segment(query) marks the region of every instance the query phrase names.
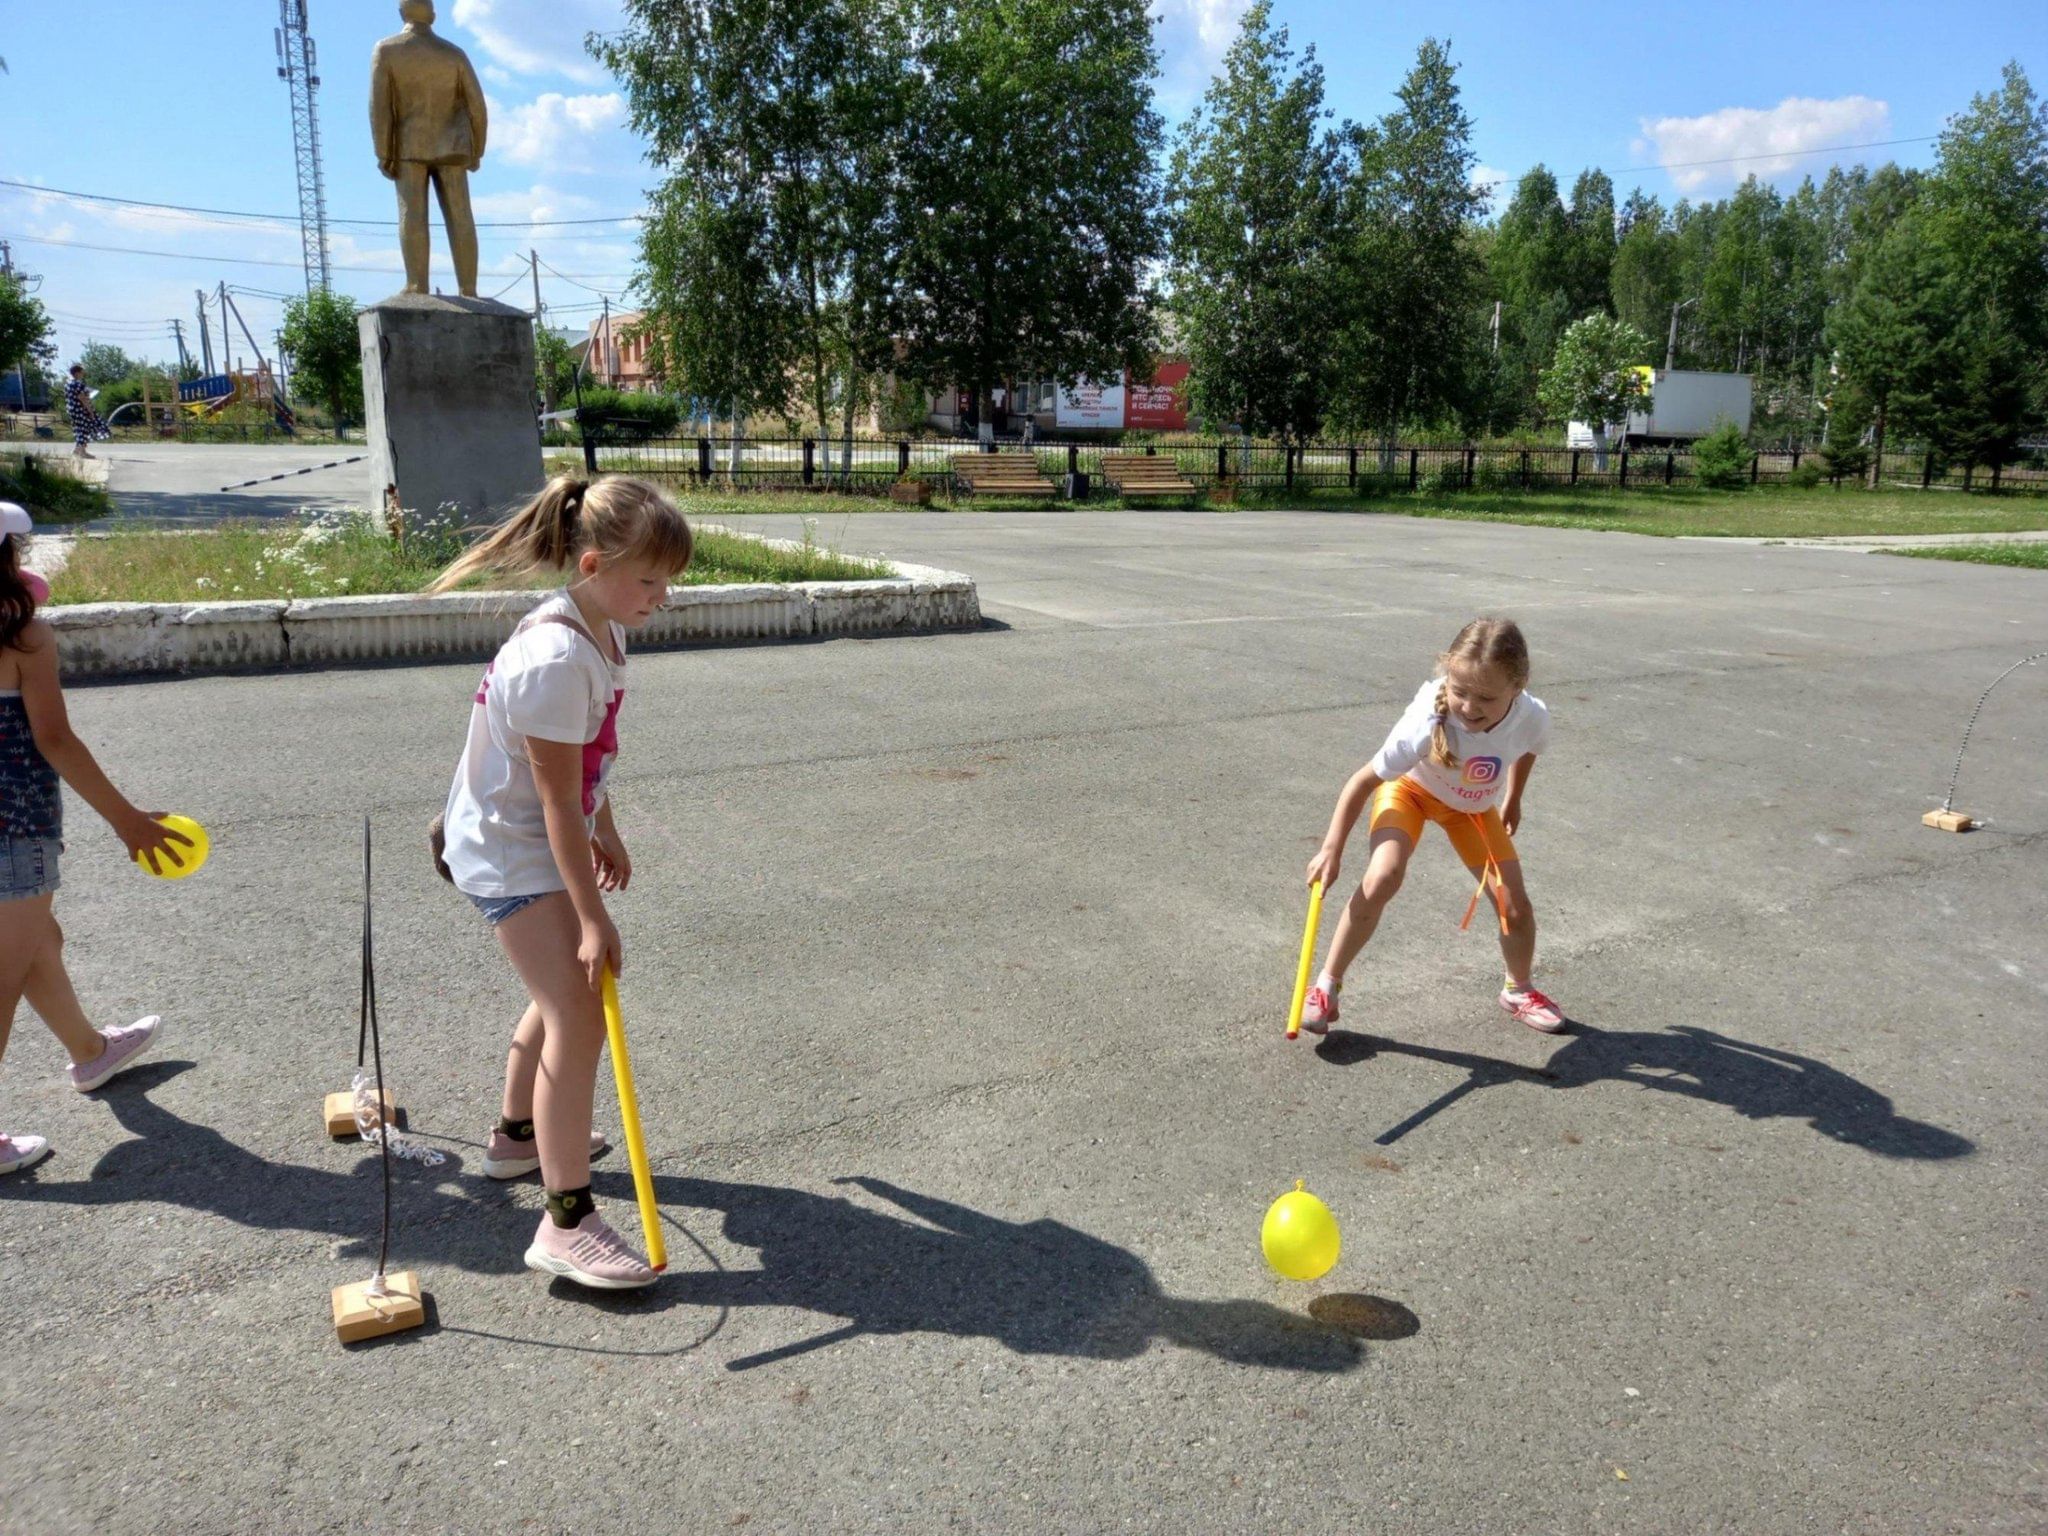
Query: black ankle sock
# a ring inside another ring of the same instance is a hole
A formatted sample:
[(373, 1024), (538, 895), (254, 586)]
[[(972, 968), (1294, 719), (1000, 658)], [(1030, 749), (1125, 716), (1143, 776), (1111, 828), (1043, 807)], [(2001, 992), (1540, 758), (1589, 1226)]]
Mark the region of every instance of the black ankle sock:
[(595, 1208), (588, 1185), (577, 1189), (565, 1191), (546, 1191), (546, 1208), (549, 1216), (558, 1228), (574, 1228), (586, 1216), (594, 1213)]
[(501, 1115), (496, 1128), (499, 1132), (515, 1140), (530, 1141), (535, 1138), (535, 1126), (531, 1117), (516, 1121)]

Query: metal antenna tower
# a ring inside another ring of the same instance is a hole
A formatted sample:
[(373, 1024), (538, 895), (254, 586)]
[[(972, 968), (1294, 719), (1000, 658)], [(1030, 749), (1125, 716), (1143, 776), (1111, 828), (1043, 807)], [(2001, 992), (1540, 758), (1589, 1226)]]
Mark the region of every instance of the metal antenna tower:
[(280, 26), (275, 30), (278, 59), (278, 77), (287, 81), (290, 91), (305, 276), (308, 292), (329, 288), (329, 250), (322, 164), (315, 101), (318, 82), (316, 46), (308, 33), (306, 0), (280, 0)]

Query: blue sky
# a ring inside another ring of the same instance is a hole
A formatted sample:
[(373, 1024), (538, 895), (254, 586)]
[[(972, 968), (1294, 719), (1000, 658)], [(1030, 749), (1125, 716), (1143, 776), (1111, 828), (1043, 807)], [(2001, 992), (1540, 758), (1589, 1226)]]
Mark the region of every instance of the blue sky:
[[(1960, 0), (1941, 8), (1889, 3), (1733, 3), (1668, 10), (1594, 0), (1558, 10), (1510, 3), (1363, 6), (1338, 0), (1276, 0), (1275, 18), (1318, 51), (1335, 113), (1364, 120), (1381, 114), (1424, 35), (1450, 37), (1485, 177), (1515, 177), (1539, 160), (1569, 179), (1589, 164), (1666, 198), (1720, 195), (1750, 169), (1786, 185), (1837, 160), (1927, 164), (1926, 141), (1836, 155), (1789, 152), (1934, 134), (2014, 57), (2048, 90), (2048, 8), (2033, 0)], [(88, 8), (16, 4), (0, 27), (0, 178), (54, 188), (284, 217), (257, 221), (118, 207), (0, 186), (0, 238), (12, 242), (15, 266), (40, 275), (65, 362), (91, 337), (168, 358), (170, 317), (195, 335), (195, 289), (229, 282), (238, 308), (268, 350), (285, 294), (302, 288), (287, 91), (275, 72), (276, 0), (216, 0), (204, 6), (104, 0)], [(473, 186), (480, 220), (579, 219), (633, 213), (651, 179), (614, 84), (581, 49), (582, 34), (619, 25), (618, 0), (441, 0), (438, 30), (471, 52), (492, 103), (491, 148)], [(366, 302), (400, 287), (392, 197), (367, 148), (367, 63), (373, 41), (397, 28), (396, 6), (362, 0), (308, 0), (322, 79), (319, 100), (329, 207), (332, 226), (336, 284)], [(626, 286), (634, 260), (630, 225), (484, 230), (482, 290), (530, 306), (526, 250), (539, 247), (543, 296), (559, 324), (580, 325)], [(1244, 8), (1244, 0), (1159, 0), (1162, 109), (1174, 120), (1197, 98)], [(435, 280), (453, 288), (437, 231)], [(1687, 164), (1745, 155), (1736, 165)], [(88, 245), (170, 254), (118, 254)]]

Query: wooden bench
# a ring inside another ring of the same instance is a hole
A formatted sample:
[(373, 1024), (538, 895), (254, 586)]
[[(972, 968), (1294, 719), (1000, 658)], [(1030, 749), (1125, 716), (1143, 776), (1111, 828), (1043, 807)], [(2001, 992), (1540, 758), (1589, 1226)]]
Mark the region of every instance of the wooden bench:
[(1103, 480), (1125, 498), (1168, 498), (1191, 499), (1197, 494), (1197, 487), (1182, 475), (1175, 460), (1171, 456), (1135, 454), (1105, 454), (1101, 461)]
[(1052, 499), (1057, 493), (1057, 486), (1041, 472), (1034, 455), (1010, 453), (973, 453), (954, 456), (952, 463), (956, 484), (969, 496), (996, 496)]

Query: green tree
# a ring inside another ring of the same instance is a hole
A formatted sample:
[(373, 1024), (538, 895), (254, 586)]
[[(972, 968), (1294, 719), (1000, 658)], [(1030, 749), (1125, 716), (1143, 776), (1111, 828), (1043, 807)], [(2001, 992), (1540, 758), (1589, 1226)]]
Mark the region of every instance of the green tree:
[(1310, 47), (1296, 68), (1286, 28), (1273, 26), (1267, 0), (1254, 0), (1203, 99), (1184, 125), (1172, 152), (1166, 192), (1170, 240), (1167, 285), (1179, 337), (1192, 365), (1187, 391), (1192, 408), (1214, 430), (1233, 422), (1247, 435), (1272, 435), (1291, 445), (1317, 433), (1328, 406), (1341, 284), (1340, 257), (1345, 237), (1339, 188), (1344, 162), (1340, 139), (1324, 127), (1323, 74)]
[(1571, 323), (1560, 340), (1552, 364), (1543, 376), (1538, 393), (1539, 404), (1555, 419), (1588, 423), (1594, 437), (1597, 467), (1606, 469), (1607, 433), (1611, 424), (1625, 423), (1631, 411), (1650, 411), (1653, 397), (1642, 375), (1634, 369), (1650, 346), (1649, 339), (1634, 327), (1598, 311)]
[(346, 419), (362, 417), (364, 409), (359, 330), (355, 300), (331, 290), (315, 289), (287, 300), (280, 335), (280, 348), (290, 358), (292, 376), (300, 391), (322, 401), (331, 415), (337, 436), (342, 435)]
[(125, 379), (136, 370), (137, 362), (117, 345), (89, 340), (81, 350), (77, 361), (82, 368), (85, 384), (94, 389), (101, 389)]
[(572, 388), (576, 367), (573, 345), (564, 333), (546, 324), (544, 319), (534, 327), (536, 387), (548, 412), (557, 411), (561, 400)]
[(1514, 195), (1498, 221), (1488, 250), (1487, 275), (1492, 297), (1501, 305), (1496, 357), (1503, 394), (1493, 427), (1522, 423), (1533, 413), (1538, 376), (1553, 355), (1564, 328), (1572, 321), (1573, 241), (1571, 227), (1554, 175), (1540, 164), (1520, 178)]
[(1471, 313), (1478, 296), (1480, 270), (1469, 227), (1486, 212), (1486, 193), (1472, 186), (1471, 121), (1463, 107), (1447, 45), (1430, 38), (1397, 92), (1399, 106), (1359, 139), (1359, 150), (1345, 195), (1351, 244), (1341, 255), (1347, 288), (1346, 322), (1339, 336), (1330, 417), (1338, 430), (1376, 433), (1382, 443), (1382, 472), (1389, 470), (1392, 439), (1404, 424), (1463, 414), (1469, 405)]
[(0, 273), (0, 370), (22, 369), (25, 389), (50, 367), (56, 355), (50, 336), (53, 325), (40, 300), (25, 291), (17, 277)]
[(1974, 98), (1968, 111), (1951, 118), (1941, 135), (1936, 169), (1926, 184), (1923, 223), (1934, 264), (1944, 273), (1954, 308), (1945, 330), (1955, 364), (1938, 378), (1930, 433), (1937, 449), (1968, 464), (2002, 464), (2017, 456), (2020, 439), (2039, 429), (2048, 395), (2048, 201), (2048, 111), (2017, 64), (2008, 64), (1998, 91)]
[(1936, 246), (1927, 238), (1924, 215), (1909, 213), (1896, 220), (1866, 261), (1855, 292), (1831, 315), (1830, 334), (1842, 375), (1867, 406), (1873, 437), (1870, 486), (1878, 484), (1887, 434), (1899, 430), (1925, 430), (1935, 424), (1938, 392), (1953, 364), (1952, 317), (1956, 309), (1953, 278)]
[[(887, 0), (740, 0), (711, 8), (679, 0), (629, 0), (627, 29), (593, 47), (625, 83), (633, 117), (666, 175), (643, 235), (643, 286), (650, 300), (644, 329), (666, 378), (696, 397), (717, 402), (738, 423), (755, 414), (808, 417), (821, 437), (829, 434), (831, 408), (840, 405), (842, 436), (850, 437), (855, 405), (892, 354), (886, 303), (890, 277), (890, 172), (905, 141), (908, 92), (906, 12)], [(693, 314), (705, 302), (745, 306), (746, 315)]]
[(1611, 271), (1617, 248), (1617, 221), (1613, 183), (1605, 173), (1594, 167), (1581, 173), (1574, 185), (1568, 216), (1569, 248), (1565, 277), (1570, 312), (1575, 316), (1610, 307), (1611, 300)]
[(1684, 297), (1677, 292), (1677, 243), (1660, 201), (1637, 190), (1625, 201), (1618, 219), (1620, 232), (1610, 270), (1610, 308), (1616, 316), (1652, 337), (1665, 332), (1672, 305)]
[(1007, 377), (1055, 378), (1063, 382), (1149, 367), (1156, 327), (1146, 277), (1161, 252), (1155, 168), (1163, 129), (1150, 97), (1157, 57), (1146, 0), (1019, 0), (965, 6), (953, 0), (906, 0), (912, 19), (912, 113), (896, 161), (892, 314), (901, 349), (898, 372), (931, 387), (970, 386), (987, 422), (994, 386)]

